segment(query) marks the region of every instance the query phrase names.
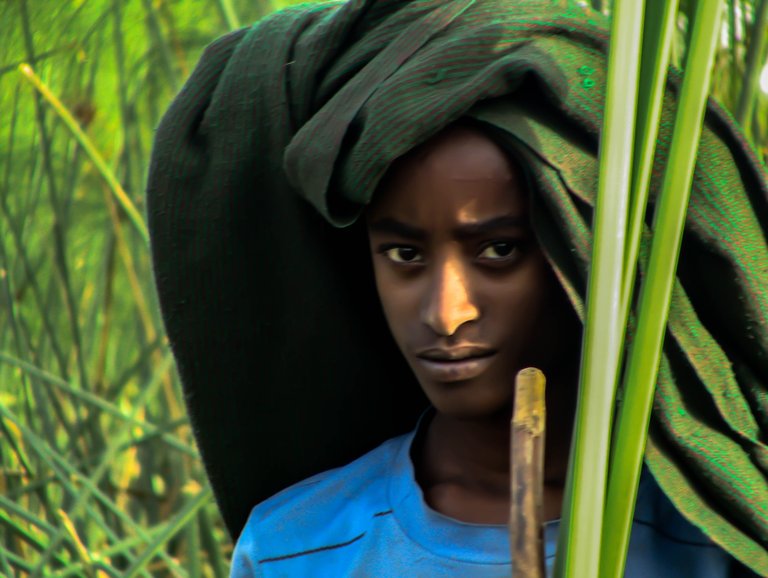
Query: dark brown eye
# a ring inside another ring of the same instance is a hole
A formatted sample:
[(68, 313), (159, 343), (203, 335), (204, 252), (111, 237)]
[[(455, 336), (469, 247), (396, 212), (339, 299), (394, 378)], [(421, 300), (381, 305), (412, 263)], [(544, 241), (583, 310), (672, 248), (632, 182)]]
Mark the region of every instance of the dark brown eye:
[(515, 243), (507, 241), (498, 241), (490, 244), (483, 249), (479, 256), (480, 258), (494, 261), (507, 259), (513, 256), (517, 248)]
[(395, 263), (413, 263), (421, 261), (421, 256), (418, 250), (412, 247), (394, 247), (387, 249), (382, 253)]

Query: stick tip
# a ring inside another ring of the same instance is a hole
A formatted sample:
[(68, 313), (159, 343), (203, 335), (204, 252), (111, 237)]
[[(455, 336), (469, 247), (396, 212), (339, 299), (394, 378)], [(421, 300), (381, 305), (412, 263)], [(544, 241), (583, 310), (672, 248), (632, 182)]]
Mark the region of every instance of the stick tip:
[(543, 373), (538, 368), (531, 367), (520, 370), (517, 374), (515, 384), (515, 395), (513, 415), (512, 421), (514, 425), (522, 426), (529, 430), (533, 435), (540, 435), (545, 426), (545, 389), (546, 379)]

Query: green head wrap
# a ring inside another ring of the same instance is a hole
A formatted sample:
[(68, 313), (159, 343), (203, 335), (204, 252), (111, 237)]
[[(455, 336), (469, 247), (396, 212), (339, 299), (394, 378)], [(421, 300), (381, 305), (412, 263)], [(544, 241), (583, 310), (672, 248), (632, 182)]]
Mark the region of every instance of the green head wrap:
[[(228, 527), (237, 536), (253, 504), (307, 475), (347, 462), (387, 438), (410, 429), (426, 402), (390, 337), (376, 297), (363, 228), (356, 220), (392, 161), (460, 117), (473, 117), (523, 162), (535, 187), (532, 218), (539, 240), (578, 313), (582, 313), (591, 246), (590, 222), (597, 180), (596, 155), (604, 93), (607, 35), (603, 17), (563, 1), (455, 0), (352, 0), (289, 9), (213, 42), (158, 128), (148, 187), (149, 220), (156, 277), (166, 327), (178, 364), (198, 442)], [(766, 174), (727, 114), (713, 102), (707, 112), (645, 458), (654, 476), (678, 509), (724, 549), (759, 573), (768, 576), (768, 455), (765, 444), (768, 428), (768, 260), (764, 226), (768, 221)], [(656, 193), (667, 152), (679, 78), (673, 72), (667, 92), (652, 194)]]

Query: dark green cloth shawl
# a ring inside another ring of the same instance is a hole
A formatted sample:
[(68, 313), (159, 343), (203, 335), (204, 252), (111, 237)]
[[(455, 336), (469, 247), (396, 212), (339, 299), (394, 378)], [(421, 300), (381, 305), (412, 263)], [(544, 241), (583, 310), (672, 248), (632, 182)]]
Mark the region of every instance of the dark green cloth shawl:
[[(209, 48), (158, 128), (148, 187), (149, 226), (161, 306), (203, 457), (230, 532), (237, 537), (252, 505), (309, 474), (348, 462), (388, 437), (410, 429), (426, 403), (390, 338), (375, 295), (364, 230), (356, 220), (392, 161), (461, 116), (475, 117), (499, 143), (524, 162), (535, 186), (532, 216), (538, 237), (580, 315), (592, 241), (589, 227), (597, 180), (596, 153), (604, 94), (606, 34), (604, 19), (581, 8), (550, 0), (352, 0), (288, 9), (215, 41)], [(768, 252), (765, 235), (768, 219), (766, 174), (729, 116), (714, 102), (708, 109), (645, 459), (663, 490), (684, 515), (731, 554), (762, 575), (768, 575), (768, 455), (765, 444), (768, 427)], [(671, 74), (654, 181), (657, 188), (665, 164), (678, 78)]]

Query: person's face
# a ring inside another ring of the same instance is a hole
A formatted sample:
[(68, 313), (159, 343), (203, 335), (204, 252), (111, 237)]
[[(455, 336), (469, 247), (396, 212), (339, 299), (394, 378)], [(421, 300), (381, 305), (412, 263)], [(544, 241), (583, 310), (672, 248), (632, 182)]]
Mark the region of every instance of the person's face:
[(529, 225), (528, 194), (522, 173), (489, 138), (470, 128), (451, 127), (394, 164), (366, 215), (377, 288), (391, 332), (428, 398), (439, 412), (457, 417), (470, 418), (510, 412), (515, 375), (520, 369), (533, 365), (546, 372), (556, 371), (557, 359), (565, 347), (576, 347), (573, 313)]

